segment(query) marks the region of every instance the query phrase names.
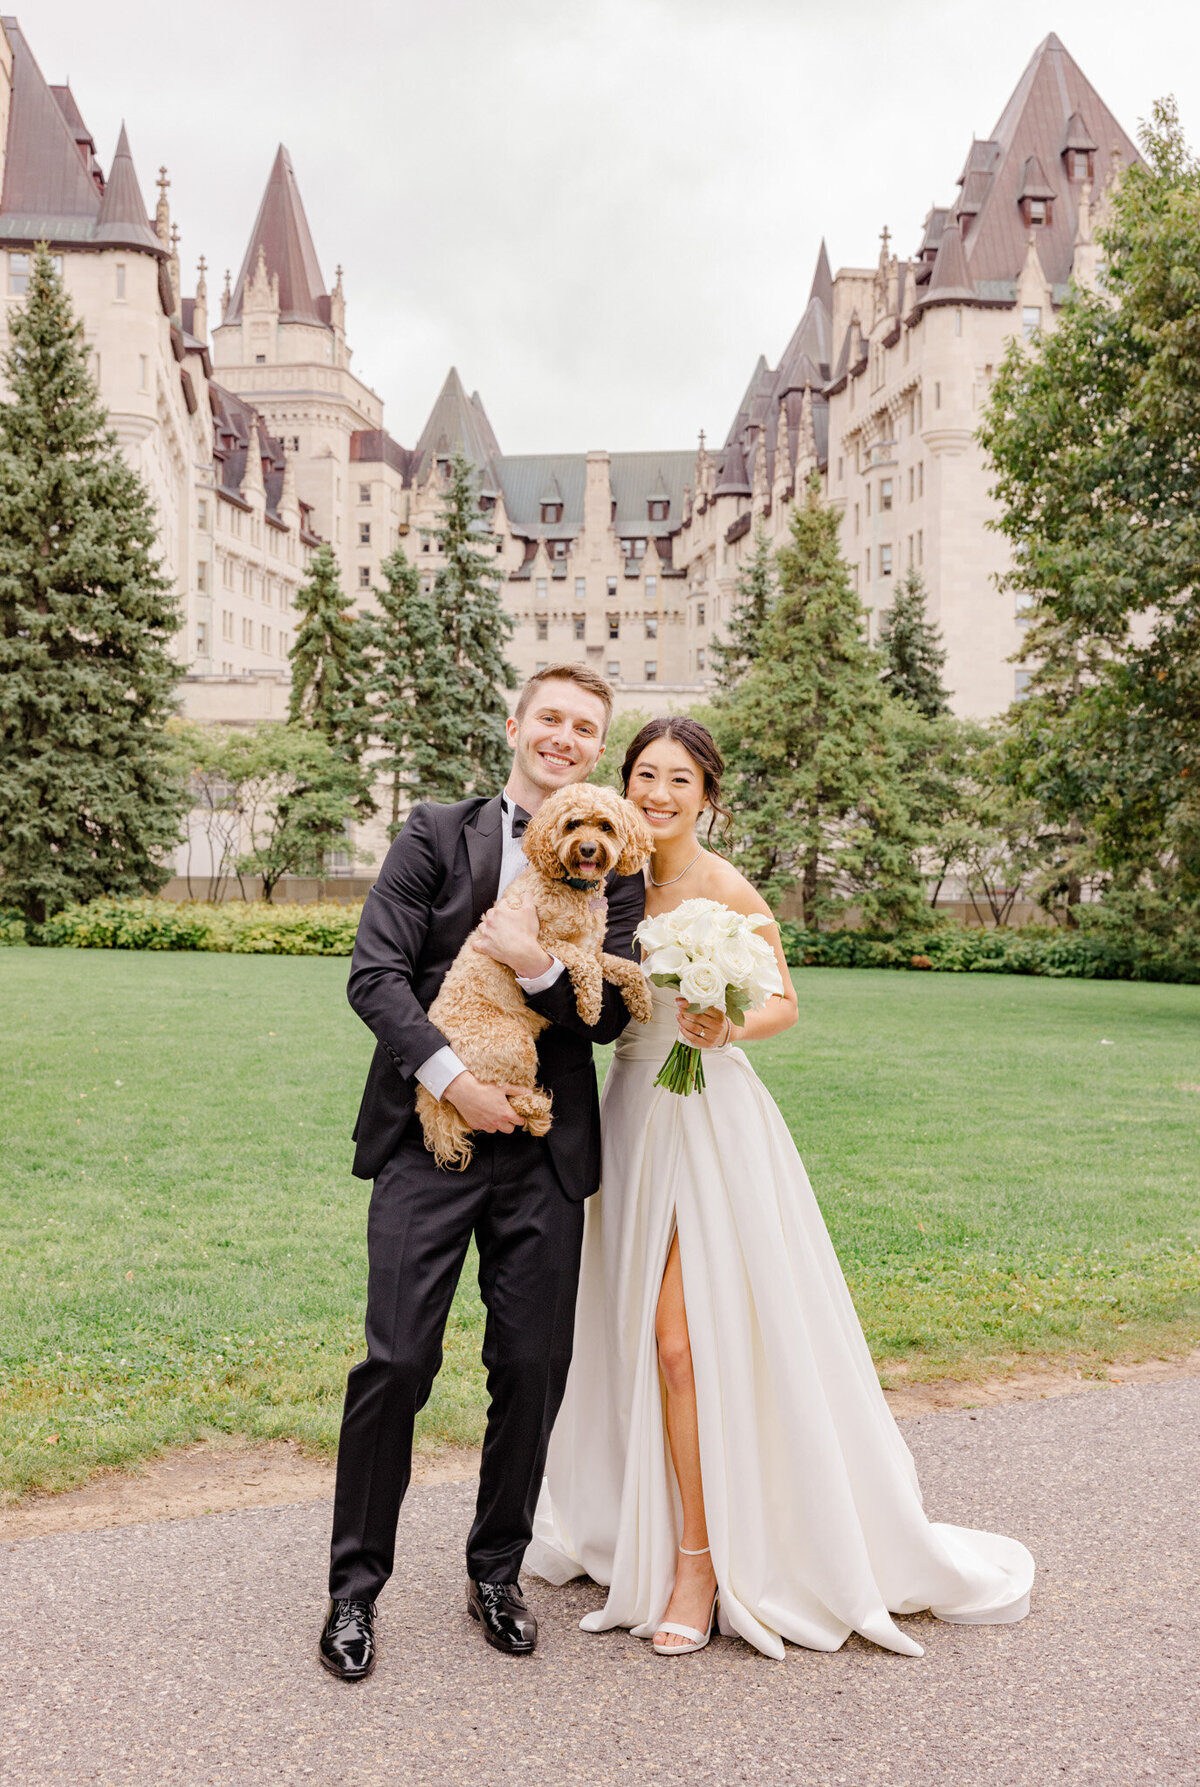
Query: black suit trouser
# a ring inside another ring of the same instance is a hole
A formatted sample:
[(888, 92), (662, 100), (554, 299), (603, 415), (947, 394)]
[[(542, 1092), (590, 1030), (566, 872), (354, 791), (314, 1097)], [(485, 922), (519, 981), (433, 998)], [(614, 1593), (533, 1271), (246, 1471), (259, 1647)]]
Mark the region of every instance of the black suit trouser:
[(475, 1520), (467, 1544), (467, 1573), (478, 1580), (516, 1582), (530, 1536), (550, 1433), (563, 1395), (571, 1355), (584, 1207), (564, 1196), (544, 1142), (521, 1131), (508, 1135), (477, 1135), (474, 1159), (463, 1172), (437, 1169), (415, 1121), (375, 1181), (368, 1218), (367, 1358), (349, 1372), (339, 1445), (329, 1589), (332, 1597), (373, 1599), (392, 1573), (398, 1513), (410, 1479), (414, 1420), (429, 1395), (442, 1361), (442, 1335), (472, 1233), (477, 1240), (480, 1290), (487, 1312), (482, 1354), (490, 1399)]

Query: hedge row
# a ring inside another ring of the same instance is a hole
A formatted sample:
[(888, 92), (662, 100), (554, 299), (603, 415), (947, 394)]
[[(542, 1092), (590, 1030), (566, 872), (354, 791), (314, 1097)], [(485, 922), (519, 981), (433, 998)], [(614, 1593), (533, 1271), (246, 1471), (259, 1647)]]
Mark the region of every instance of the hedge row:
[[(810, 966), (1046, 975), (1056, 977), (1146, 980), (1200, 983), (1200, 958), (1185, 948), (1151, 938), (1113, 938), (1044, 926), (1010, 930), (966, 930), (948, 923), (923, 932), (885, 934), (848, 930), (815, 934), (786, 919), (780, 925), (786, 958), (793, 966)], [(66, 908), (42, 927), (39, 940), (48, 945), (77, 948), (184, 950), (347, 957), (351, 953), (361, 906), (336, 903), (272, 904), (264, 902), (182, 903), (145, 899), (104, 899)], [(0, 944), (22, 942), (26, 933), (20, 919), (0, 913)]]
[(179, 950), (345, 957), (351, 954), (361, 906), (329, 902), (302, 904), (273, 904), (266, 902), (174, 903), (154, 898), (102, 899), (63, 909), (41, 928), (39, 942), (58, 947), (151, 950)]
[(849, 930), (823, 933), (807, 931), (788, 919), (780, 924), (786, 959), (791, 965), (1039, 975), (1055, 977), (1140, 980), (1200, 983), (1200, 957), (1180, 947), (1151, 938), (1111, 938), (1039, 925), (1012, 930), (966, 930), (950, 924), (925, 932), (883, 934)]

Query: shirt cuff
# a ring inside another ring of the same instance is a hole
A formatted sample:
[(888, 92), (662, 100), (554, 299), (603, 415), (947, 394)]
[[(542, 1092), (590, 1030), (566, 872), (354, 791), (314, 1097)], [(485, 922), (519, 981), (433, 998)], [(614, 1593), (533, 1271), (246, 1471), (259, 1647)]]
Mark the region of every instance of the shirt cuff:
[(445, 1045), (424, 1061), (416, 1070), (415, 1077), (434, 1099), (440, 1102), (452, 1081), (465, 1070), (464, 1065), (450, 1045)]
[(551, 966), (537, 977), (529, 978), (516, 977), (518, 985), (525, 994), (536, 994), (546, 991), (554, 984), (564, 971), (564, 964), (557, 958), (551, 955)]

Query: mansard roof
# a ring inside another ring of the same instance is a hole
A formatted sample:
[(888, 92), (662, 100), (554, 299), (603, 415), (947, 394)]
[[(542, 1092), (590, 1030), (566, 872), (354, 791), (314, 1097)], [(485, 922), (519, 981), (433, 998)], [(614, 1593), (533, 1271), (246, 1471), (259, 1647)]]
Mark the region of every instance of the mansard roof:
[[(527, 539), (576, 537), (583, 529), (587, 478), (587, 455), (581, 454), (499, 456), (495, 462), (510, 530)], [(696, 464), (694, 450), (683, 451), (614, 453), (609, 456), (608, 469), (610, 489), (615, 509), (612, 525), (618, 537), (654, 537), (665, 554), (670, 536), (679, 528), (683, 510), (683, 492)], [(561, 492), (564, 513), (560, 522), (541, 522), (541, 493), (553, 482)], [(650, 498), (669, 501), (669, 519), (655, 522), (648, 519)]]
[(213, 418), (214, 460), (218, 491), (240, 499), (246, 475), (248, 453), (252, 429), (257, 426), (259, 449), (262, 456), (267, 515), (277, 521), (286, 463), (282, 439), (270, 435), (265, 418), (241, 397), (214, 382), (210, 382), (209, 389)]
[[(1088, 148), (1093, 131), (1101, 142), (1114, 145), (1126, 165), (1138, 159), (1136, 147), (1056, 35), (1051, 32), (1036, 49), (989, 138), (973, 142), (960, 178), (961, 192), (950, 214), (962, 228), (959, 248), (951, 248), (952, 264), (962, 257), (966, 278), (951, 264), (954, 285), (985, 301), (1010, 301), (1025, 258), (1027, 228), (1020, 202), (1022, 198), (1055, 198), (1049, 223), (1037, 226), (1038, 253), (1049, 284), (1065, 285), (1071, 272), (1081, 182), (1069, 180), (1061, 159), (1067, 148)], [(919, 258), (928, 262), (935, 246), (941, 256), (942, 214), (935, 210), (929, 216)], [(924, 289), (925, 300), (932, 294), (933, 278)]]
[(117, 148), (105, 188), (93, 240), (106, 246), (144, 249), (152, 252), (161, 252), (162, 244), (150, 225), (130, 151), (125, 126), (122, 122)]
[(253, 277), (261, 247), (268, 275), (278, 279), (280, 321), (330, 325), (330, 308), (314, 245), (289, 154), (283, 144), (279, 145), (225, 319), (228, 324), (241, 319), (245, 289)]
[(492, 495), (497, 491), (495, 464), (498, 450), (496, 439), (478, 394), (468, 397), (456, 368), (452, 366), (414, 449), (414, 477), (419, 480), (425, 476), (432, 458), (441, 456), (452, 457), (457, 451), (482, 474), (485, 491)]

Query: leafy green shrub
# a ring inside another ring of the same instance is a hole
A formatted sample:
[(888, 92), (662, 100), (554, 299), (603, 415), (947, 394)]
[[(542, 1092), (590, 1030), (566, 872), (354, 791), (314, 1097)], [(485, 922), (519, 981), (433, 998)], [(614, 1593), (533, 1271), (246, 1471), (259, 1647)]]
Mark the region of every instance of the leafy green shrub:
[(7, 911), (0, 911), (0, 947), (20, 944), (25, 941), (26, 932), (24, 918), (18, 913)]
[(49, 945), (74, 948), (147, 949), (332, 956), (348, 956), (352, 951), (361, 906), (330, 902), (276, 905), (267, 902), (181, 903), (149, 899), (106, 899), (63, 909), (42, 927), (39, 940)]
[(82, 905), (67, 906), (41, 925), (39, 939), (45, 945), (75, 948), (193, 950), (208, 948), (206, 923), (194, 907), (175, 904), (151, 897), (139, 898), (101, 898)]
[(864, 967), (955, 972), (1031, 974), (1054, 977), (1146, 980), (1200, 983), (1200, 954), (1152, 936), (1110, 938), (1099, 934), (1037, 926), (1009, 930), (968, 930), (948, 923), (924, 932), (881, 933), (851, 930), (814, 933), (786, 919), (779, 924), (786, 958), (792, 966)]

